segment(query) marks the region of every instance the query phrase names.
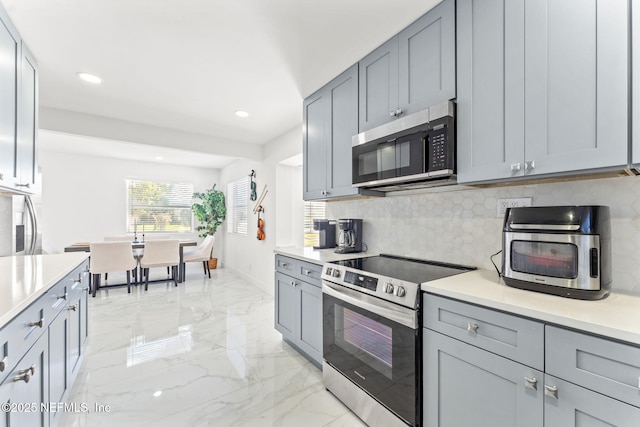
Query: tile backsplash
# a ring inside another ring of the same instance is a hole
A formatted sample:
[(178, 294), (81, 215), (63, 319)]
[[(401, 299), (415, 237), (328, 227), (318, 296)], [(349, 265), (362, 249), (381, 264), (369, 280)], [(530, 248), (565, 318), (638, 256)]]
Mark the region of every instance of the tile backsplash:
[[(382, 198), (368, 198), (331, 202), (327, 204), (327, 218), (360, 218), (364, 219), (363, 240), (370, 252), (381, 252), (418, 258), (469, 265), (494, 270), (490, 257), (502, 248), (502, 218), (497, 218), (497, 198), (532, 197), (532, 206), (573, 205), (604, 205), (610, 207), (612, 219), (612, 247), (613, 277), (612, 290), (640, 296), (640, 177), (617, 177), (613, 178), (483, 188), (467, 187), (450, 187), (444, 191), (389, 196)], [(501, 259), (500, 254), (493, 259), (500, 268)]]

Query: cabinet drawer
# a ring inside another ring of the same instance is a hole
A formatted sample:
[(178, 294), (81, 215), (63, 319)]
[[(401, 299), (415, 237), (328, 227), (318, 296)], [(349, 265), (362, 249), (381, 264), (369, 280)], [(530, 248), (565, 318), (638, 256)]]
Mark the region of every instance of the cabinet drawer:
[(544, 355), (542, 350), (544, 342), (544, 328), (542, 323), (526, 319), (516, 316), (429, 294), (423, 294), (424, 326), (428, 328), (500, 355), (507, 358), (540, 370), (544, 369)]
[(47, 330), (49, 320), (47, 317), (48, 309), (42, 297), (19, 314), (7, 324), (0, 332), (0, 360), (4, 360), (4, 368), (0, 374), (0, 381), (5, 378), (15, 365), (44, 332)]
[(322, 265), (315, 264), (303, 261), (299, 261), (296, 267), (296, 276), (301, 279), (311, 284), (316, 286), (321, 287), (321, 283)]
[(82, 263), (57, 283), (43, 296), (48, 312), (46, 312), (48, 322), (52, 321), (68, 304), (71, 299), (73, 293), (79, 291), (84, 287), (88, 287), (88, 274), (85, 268), (86, 263)]
[(640, 347), (625, 344), (553, 326), (546, 326), (546, 340), (545, 347), (546, 369), (547, 373), (638, 407), (640, 407)]
[(298, 265), (300, 262), (298, 260), (280, 255), (275, 255), (275, 267), (276, 271), (286, 274), (291, 276), (295, 274), (298, 269)]

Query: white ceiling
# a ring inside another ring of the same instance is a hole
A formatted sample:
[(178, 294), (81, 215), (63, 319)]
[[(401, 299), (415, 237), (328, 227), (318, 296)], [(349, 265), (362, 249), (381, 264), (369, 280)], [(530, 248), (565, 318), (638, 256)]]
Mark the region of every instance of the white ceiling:
[[(303, 99), (325, 83), (430, 9), (441, 0), (20, 0), (0, 0), (38, 61), (40, 73), (40, 104), (45, 110), (82, 113), (199, 135), (238, 146), (238, 153), (225, 153), (228, 160), (242, 156), (242, 146), (265, 143), (301, 124)], [(81, 71), (93, 73), (104, 79), (98, 87), (81, 81), (75, 75)], [(247, 110), (251, 115), (244, 120), (235, 116), (234, 110)], [(180, 138), (176, 138), (175, 148), (180, 148)]]

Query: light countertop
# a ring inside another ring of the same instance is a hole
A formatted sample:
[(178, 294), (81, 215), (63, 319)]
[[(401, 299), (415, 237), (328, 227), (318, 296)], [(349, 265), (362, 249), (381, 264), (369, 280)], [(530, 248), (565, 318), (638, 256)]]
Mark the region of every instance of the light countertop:
[(335, 261), (374, 256), (379, 255), (376, 253), (365, 252), (344, 254), (336, 254), (333, 249), (314, 249), (311, 247), (277, 247), (274, 251), (275, 253), (287, 256), (304, 261), (319, 264)]
[(0, 292), (2, 296), (0, 300), (0, 328), (4, 327), (9, 321), (47, 292), (53, 286), (88, 257), (88, 253), (78, 252), (74, 253), (53, 254), (25, 256), (0, 257)]
[(484, 270), (473, 271), (422, 284), (420, 288), (424, 291), (544, 321), (640, 345), (640, 297), (612, 292), (606, 298), (595, 301), (578, 300), (513, 288), (504, 284), (495, 271)]

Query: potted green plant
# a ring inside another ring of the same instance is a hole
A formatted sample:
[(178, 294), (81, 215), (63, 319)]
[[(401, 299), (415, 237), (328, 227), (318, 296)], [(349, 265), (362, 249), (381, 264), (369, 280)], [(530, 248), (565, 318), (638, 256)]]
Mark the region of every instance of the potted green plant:
[[(194, 199), (199, 199), (201, 203), (195, 202), (192, 205), (192, 209), (196, 218), (200, 224), (196, 227), (196, 231), (200, 232), (199, 237), (205, 237), (209, 235), (214, 235), (218, 228), (226, 218), (226, 212), (225, 197), (223, 192), (216, 189), (216, 184), (214, 184), (211, 189), (201, 192), (197, 192), (193, 193)], [(217, 258), (212, 258), (209, 262), (210, 268), (216, 269), (217, 265)]]

